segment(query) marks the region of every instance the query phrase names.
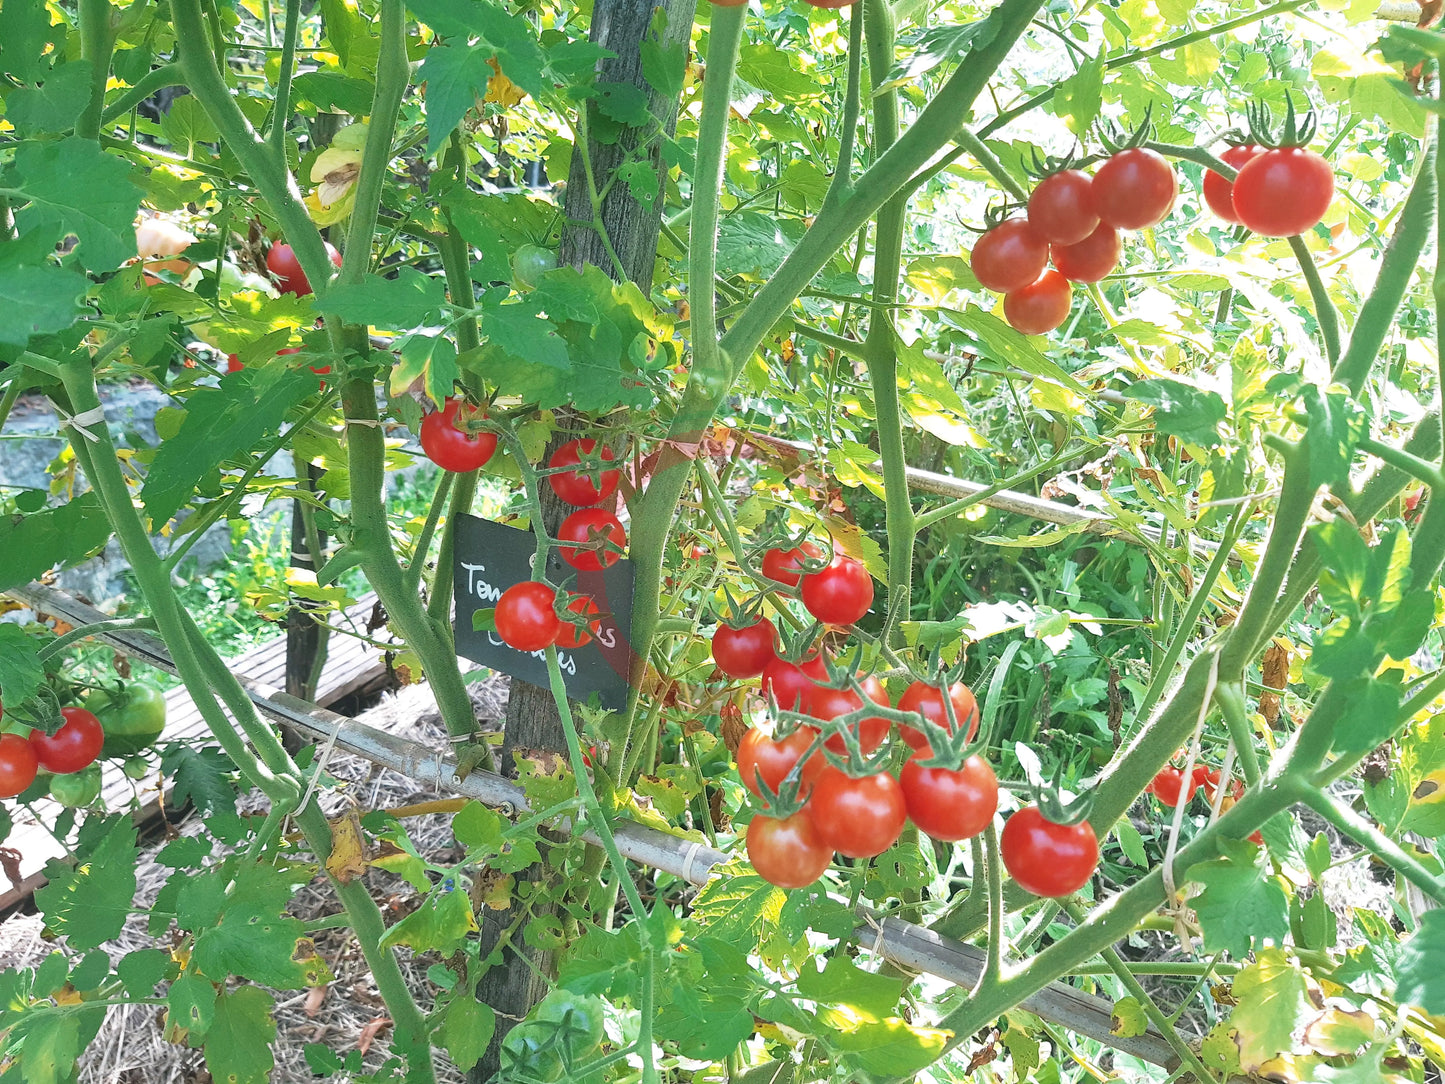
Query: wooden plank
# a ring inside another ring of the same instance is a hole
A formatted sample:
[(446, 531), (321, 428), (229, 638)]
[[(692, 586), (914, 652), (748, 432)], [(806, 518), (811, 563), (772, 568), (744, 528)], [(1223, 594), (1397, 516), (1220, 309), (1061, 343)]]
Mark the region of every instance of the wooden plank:
[[(20, 852), (20, 884), (8, 884), (0, 894), (0, 912), (27, 898), (46, 881), (42, 871), (49, 860), (66, 857), (66, 850), (47, 829), (65, 812), (59, 804), (45, 797), (32, 804), (31, 808), (17, 807), (11, 813), (16, 823), (4, 845)], [(319, 683), (318, 703), (330, 703), (363, 687), (386, 672), (382, 651), (353, 637), (336, 634), (331, 638), (336, 650), (328, 654)], [(128, 809), (139, 792), (140, 801), (133, 814), (139, 824), (158, 815), (161, 800), (153, 779), (133, 781), (126, 777), (117, 762), (102, 762), (102, 799), (107, 809)], [(280, 635), (262, 643), (230, 661), (234, 673), (270, 684), (284, 684), (285, 662), (285, 637)], [(210, 730), (185, 688), (178, 686), (166, 692), (167, 720), (163, 740), (181, 740), (206, 737)], [(69, 621), (77, 614), (58, 610), (67, 596), (43, 587), (35, 591), (23, 589), (12, 594), (33, 608)], [(375, 605), (375, 595), (367, 595), (332, 621), (364, 623)], [(145, 653), (129, 652), (154, 666), (165, 648), (153, 637), (146, 638), (153, 642)]]

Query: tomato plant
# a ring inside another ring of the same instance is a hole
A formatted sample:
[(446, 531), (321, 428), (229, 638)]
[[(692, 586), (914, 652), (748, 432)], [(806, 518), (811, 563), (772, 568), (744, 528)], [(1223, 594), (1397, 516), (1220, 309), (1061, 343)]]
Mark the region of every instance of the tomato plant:
[(446, 400), (442, 409), (426, 415), (421, 422), (419, 438), (423, 451), (430, 460), (445, 470), (461, 473), (477, 470), (490, 460), (495, 451), (498, 440), (496, 434), (484, 432), (472, 433), (458, 425), (457, 416), (464, 401), (454, 397)]
[(621, 557), (627, 543), (625, 529), (615, 515), (601, 508), (584, 508), (570, 514), (562, 521), (557, 534), (559, 541), (578, 544), (559, 547), (559, 554), (567, 564), (580, 571), (597, 571), (615, 564)]
[(764, 698), (776, 701), (779, 709), (801, 711), (817, 683), (827, 679), (826, 663), (820, 655), (815, 655), (798, 663), (781, 657), (776, 657), (766, 662), (761, 673), (760, 690)]
[(589, 643), (596, 634), (600, 621), (591, 618), (600, 613), (600, 609), (595, 600), (587, 596), (579, 595), (570, 600), (564, 610), (582, 620), (577, 623), (560, 620), (559, 628), (554, 642), (556, 646), (564, 649), (573, 650)]
[[(798, 727), (785, 737), (775, 739), (756, 728), (750, 729), (743, 737), (739, 745), (736, 758), (739, 778), (756, 797), (764, 797), (759, 781), (770, 791), (777, 792), (783, 781), (808, 751), (818, 733), (808, 727)], [(810, 776), (804, 772), (800, 777), (804, 787), (800, 797), (806, 797)]]
[(92, 712), (80, 707), (67, 707), (60, 710), (64, 723), (53, 735), (38, 729), (32, 730), (29, 739), (41, 768), (58, 774), (76, 772), (90, 765), (100, 753), (106, 736), (100, 722)]
[[(971, 740), (977, 732), (979, 717), (977, 702), (972, 690), (966, 684), (956, 682), (949, 685), (946, 705), (942, 687), (920, 681), (913, 681), (900, 697), (897, 705), (899, 710), (920, 713), (930, 722), (949, 732), (955, 732), (960, 728), (967, 727), (967, 740)], [(900, 728), (901, 737), (914, 749), (922, 749), (930, 743), (925, 731), (904, 724)]]
[(92, 763), (73, 773), (51, 775), (49, 786), (50, 797), (62, 806), (73, 809), (88, 806), (96, 802), (100, 796), (103, 782), (99, 764)]
[[(313, 293), (311, 285), (292, 246), (284, 242), (277, 242), (268, 249), (266, 257), (266, 269), (281, 292), (301, 296)], [(339, 268), (342, 264), (341, 253), (328, 242), (325, 246), (330, 263)]]
[(1051, 246), (1051, 260), (1058, 273), (1071, 282), (1088, 283), (1101, 281), (1114, 270), (1118, 263), (1122, 245), (1117, 230), (1107, 223), (1101, 223), (1080, 242)]
[(1071, 895), (1087, 884), (1098, 864), (1099, 856), (1098, 840), (1087, 821), (1072, 825), (1062, 825), (1049, 821), (1037, 806), (1027, 806), (1009, 817), (1000, 836), (1001, 855), (1007, 872), (1023, 888), (1036, 896), (1057, 897)]
[(803, 563), (807, 559), (817, 559), (823, 557), (823, 551), (813, 543), (805, 542), (799, 546), (788, 549), (770, 548), (764, 554), (761, 565), (763, 576), (793, 588), (798, 587), (802, 576)]
[(538, 651), (555, 643), (562, 630), (562, 623), (555, 611), (556, 593), (552, 587), (538, 581), (524, 581), (507, 588), (497, 601), (494, 620), (497, 633), (508, 646), (520, 651)]
[(1181, 800), (1188, 802), (1199, 785), (1198, 776), (1191, 777), (1186, 791), (1184, 774), (1180, 769), (1170, 766), (1164, 766), (1154, 777), (1150, 784), (1151, 793), (1164, 805), (1171, 808), (1178, 805)]
[[(805, 691), (801, 707), (804, 712), (822, 721), (830, 721), (864, 707), (864, 699), (849, 688), (834, 688), (825, 684), (818, 684)], [(877, 716), (869, 716), (848, 726), (858, 741), (863, 755), (871, 754), (882, 745), (892, 726), (888, 719)], [(866, 697), (877, 704), (888, 705), (889, 699), (886, 690), (876, 677), (870, 675), (860, 678), (860, 684)], [(826, 738), (825, 747), (834, 753), (843, 754), (846, 749), (844, 738), (837, 733)]]
[(764, 617), (759, 617), (750, 624), (737, 628), (724, 624), (717, 626), (712, 636), (711, 644), (714, 661), (724, 674), (737, 679), (746, 679), (760, 676), (769, 662), (776, 658), (774, 647), (777, 632), (771, 621)]
[(904, 764), (899, 780), (909, 817), (922, 831), (937, 840), (954, 841), (969, 839), (979, 834), (992, 822), (998, 803), (998, 784), (996, 774), (980, 756), (971, 756), (957, 769), (921, 766), (918, 752)]
[[(1232, 203), (1233, 182), (1213, 170), (1205, 170), (1202, 187), (1205, 201), (1213, 213), (1225, 222), (1237, 224), (1241, 221)], [(1221, 161), (1237, 170), (1266, 149), (1253, 143), (1235, 143), (1228, 146), (1219, 156)]]

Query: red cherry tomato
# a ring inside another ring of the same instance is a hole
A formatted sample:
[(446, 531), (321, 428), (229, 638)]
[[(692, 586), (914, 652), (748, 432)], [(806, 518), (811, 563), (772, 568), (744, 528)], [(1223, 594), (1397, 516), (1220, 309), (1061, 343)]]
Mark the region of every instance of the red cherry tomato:
[[(915, 680), (900, 698), (897, 706), (899, 710), (921, 713), (926, 719), (947, 730), (963, 726), (968, 728), (967, 740), (971, 740), (977, 731), (979, 714), (975, 696), (968, 686), (960, 682), (949, 686), (949, 697), (955, 721), (953, 728), (949, 724), (942, 691), (938, 686)], [(902, 725), (899, 730), (906, 743), (916, 750), (928, 748), (928, 738), (924, 732), (912, 726)]]
[(47, 735), (38, 729), (31, 731), (29, 739), (41, 767), (56, 774), (66, 774), (82, 770), (96, 759), (104, 742), (104, 731), (97, 717), (90, 711), (77, 707), (67, 707), (60, 710), (65, 722), (55, 734)]
[(1329, 163), (1318, 154), (1300, 146), (1265, 150), (1242, 166), (1232, 188), (1232, 203), (1239, 222), (1252, 231), (1266, 236), (1283, 237), (1299, 235), (1318, 224), (1330, 206), (1334, 189), (1334, 177)]
[(823, 843), (839, 853), (853, 858), (869, 858), (880, 854), (896, 841), (906, 823), (906, 803), (898, 781), (885, 772), (854, 779), (830, 765), (820, 771), (806, 808)]
[(1180, 769), (1167, 765), (1155, 775), (1149, 786), (1152, 793), (1164, 805), (1172, 808), (1179, 804), (1183, 793), (1183, 801), (1188, 802), (1192, 797), (1198, 785), (1197, 781), (1191, 778), (1186, 794), (1184, 774)]
[[(601, 504), (616, 491), (620, 480), (620, 471), (611, 469), (602, 470), (596, 482), (587, 469), (546, 475), (547, 480), (558, 497), (566, 503), (579, 507), (587, 507)], [(552, 455), (548, 464), (550, 468), (571, 467), (580, 463), (583, 455), (592, 457), (597, 445), (595, 440), (583, 438), (570, 441), (560, 446)], [(609, 449), (601, 448), (600, 459), (609, 462), (615, 458)]]
[(28, 788), (36, 777), (39, 765), (35, 747), (22, 736), (15, 734), (0, 734), (0, 799), (17, 796)]
[(816, 682), (827, 679), (826, 663), (821, 657), (816, 655), (800, 664), (776, 657), (765, 664), (761, 674), (761, 691), (764, 697), (774, 699), (781, 710), (801, 711), (805, 710), (803, 706), (810, 691), (816, 687)]
[[(266, 258), (267, 269), (280, 292), (303, 296), (313, 293), (310, 284), (291, 245), (279, 241), (269, 249)], [(329, 242), (325, 246), (332, 264), (339, 268), (342, 263), (341, 254)]]
[(802, 574), (801, 570), (804, 557), (814, 559), (822, 557), (822, 549), (811, 543), (805, 542), (800, 546), (786, 550), (771, 548), (765, 552), (762, 562), (762, 574), (768, 578), (794, 588), (798, 587)]
[[(564, 621), (559, 622), (559, 631), (555, 641), (557, 647), (570, 650), (584, 646), (591, 641), (599, 626), (599, 621), (592, 620), (584, 627)], [(599, 608), (592, 598), (585, 596), (577, 596), (567, 604), (566, 611), (582, 617), (599, 614)]]
[(781, 888), (801, 888), (812, 884), (826, 872), (834, 853), (822, 842), (810, 817), (803, 811), (784, 819), (777, 819), (763, 816), (755, 817), (747, 826), (746, 846), (749, 861), (763, 879)]
[(927, 759), (927, 753), (921, 752), (909, 759), (901, 771), (900, 780), (909, 816), (921, 831), (935, 839), (943, 841), (959, 841), (971, 838), (982, 832), (992, 820), (997, 808), (999, 787), (995, 773), (980, 756), (970, 756), (957, 771), (938, 767), (924, 767), (919, 764), (920, 757)]
[(423, 418), (420, 429), (420, 444), (427, 457), (444, 470), (460, 473), (468, 473), (482, 467), (494, 454), (498, 441), (497, 435), (492, 433), (469, 433), (458, 427), (456, 417), (463, 400), (456, 398), (447, 398), (442, 410), (428, 414)]
[(1091, 178), (1078, 169), (1065, 169), (1048, 176), (1039, 182), (1030, 196), (1027, 206), (1027, 220), (1035, 231), (1053, 246), (1068, 246), (1081, 242), (1091, 234), (1099, 224)]
[(980, 237), (970, 254), (970, 265), (975, 277), (984, 288), (1005, 294), (1023, 287), (1034, 281), (1043, 272), (1048, 260), (1048, 241), (1023, 218), (1011, 218), (989, 230)]
[(570, 514), (560, 525), (557, 536), (559, 541), (575, 543), (604, 543), (603, 548), (579, 548), (575, 546), (559, 546), (559, 554), (564, 562), (581, 571), (599, 571), (616, 563), (620, 558), (620, 550), (625, 549), (627, 542), (625, 530), (615, 515), (601, 508), (584, 508)]
[(234, 372), (242, 370), (245, 366), (239, 359), (238, 355), (234, 354), (227, 354), (227, 372)]
[(555, 613), (555, 590), (548, 585), (537, 581), (524, 581), (508, 588), (500, 597), (495, 608), (494, 621), (498, 634), (507, 645), (517, 650), (530, 652), (543, 649), (556, 642), (561, 631), (562, 623)]
[[(811, 746), (818, 732), (808, 727), (799, 727), (786, 737), (776, 740), (755, 728), (748, 731), (741, 740), (736, 755), (739, 777), (746, 788), (756, 797), (765, 798), (758, 781), (760, 777), (767, 789), (776, 793), (786, 777)], [(805, 797), (811, 788), (811, 772), (803, 771), (800, 775), (800, 796)]]
[(867, 613), (873, 601), (874, 591), (872, 579), (863, 564), (838, 552), (826, 568), (804, 576), (801, 583), (801, 597), (806, 610), (824, 624), (847, 625), (855, 623)]
[(1069, 315), (1072, 293), (1069, 281), (1055, 269), (1046, 269), (1034, 282), (1004, 295), (1004, 318), (1015, 329), (1026, 335), (1046, 334), (1063, 324)]
[[(816, 684), (805, 696), (802, 710), (823, 722), (828, 722), (863, 707), (863, 699), (850, 689), (840, 689)], [(862, 754), (867, 755), (877, 750), (886, 738), (891, 727), (891, 720), (871, 715), (849, 727), (857, 735)], [(886, 691), (876, 677), (869, 675), (860, 681), (865, 693), (874, 703), (889, 705), (889, 700)], [(834, 734), (825, 741), (826, 749), (838, 754), (846, 753), (846, 744), (841, 734)]]
[(1088, 822), (1070, 826), (1055, 824), (1047, 820), (1036, 806), (1028, 806), (1015, 813), (1006, 823), (1000, 837), (1001, 854), (1005, 868), (1019, 885), (1034, 895), (1053, 898), (1070, 895), (1086, 885), (1098, 865), (1099, 849), (1097, 838)]
[(1177, 180), (1170, 164), (1162, 155), (1146, 148), (1130, 148), (1113, 155), (1097, 170), (1093, 180), (1093, 190), (1100, 220), (1120, 229), (1137, 230), (1156, 225), (1164, 219), (1172, 208), (1177, 192)]
[(1101, 222), (1094, 231), (1078, 243), (1064, 246), (1055, 245), (1051, 249), (1051, 256), (1055, 269), (1065, 278), (1072, 282), (1090, 283), (1100, 281), (1113, 271), (1118, 262), (1121, 250), (1121, 241), (1116, 228)]
[(751, 624), (737, 629), (721, 624), (714, 631), (711, 642), (713, 657), (718, 667), (725, 675), (737, 679), (746, 679), (760, 676), (767, 664), (776, 658), (774, 647), (777, 632), (771, 621), (760, 616)]
[[(1240, 220), (1232, 202), (1233, 182), (1213, 170), (1206, 170), (1203, 179), (1203, 196), (1207, 204), (1216, 216), (1226, 222), (1238, 224)], [(1220, 155), (1220, 160), (1238, 170), (1246, 163), (1263, 152), (1264, 148), (1254, 144), (1229, 145)]]

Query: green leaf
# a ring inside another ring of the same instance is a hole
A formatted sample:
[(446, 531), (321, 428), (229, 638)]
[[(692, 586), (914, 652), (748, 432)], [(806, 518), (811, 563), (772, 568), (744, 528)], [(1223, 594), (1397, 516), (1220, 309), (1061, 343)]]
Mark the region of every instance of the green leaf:
[(1431, 1016), (1445, 1016), (1445, 910), (1428, 910), (1420, 917), (1417, 929), (1402, 945), (1396, 959), (1394, 973), (1396, 981), (1395, 1000), (1403, 1004), (1415, 1005)]
[(1317, 385), (1308, 385), (1300, 390), (1309, 420), (1306, 444), (1309, 458), (1311, 484), (1316, 486), (1347, 482), (1356, 444), (1368, 430), (1368, 421), (1359, 405), (1352, 396), (1342, 391), (1323, 392)]
[(216, 142), (220, 138), (217, 130), (195, 95), (185, 95), (172, 100), (168, 111), (162, 115), (160, 124), (162, 133), (166, 141), (188, 157), (194, 157), (196, 153), (196, 144)]
[(915, 83), (919, 77), (941, 65), (961, 60), (974, 46), (985, 46), (994, 36), (998, 27), (991, 18), (960, 25), (937, 26), (905, 33), (900, 37), (900, 46), (913, 52), (888, 73), (880, 85), (879, 90), (907, 83)]
[(495, 1013), (491, 1007), (481, 1002), (465, 988), (449, 999), (439, 1033), (439, 1039), (458, 1068), (465, 1072), (471, 1070), (485, 1053), (495, 1030)]
[(298, 96), (324, 110), (345, 112), (360, 117), (370, 113), (374, 94), (374, 86), (363, 80), (351, 78), (334, 71), (315, 71), (297, 75), (291, 84)]
[(416, 910), (387, 930), (381, 941), (381, 947), (388, 948), (397, 945), (406, 945), (418, 951), (435, 950), (445, 955), (456, 951), (465, 943), (467, 936), (478, 929), (467, 891), (449, 876), (422, 903)]
[(430, 48), (417, 73), (417, 79), (426, 83), (427, 151), (433, 154), (449, 136), (468, 111), (484, 96), (492, 70), (486, 62), (492, 54), (488, 48), (444, 43)]
[(159, 983), (175, 973), (175, 965), (169, 953), (161, 949), (139, 949), (128, 953), (116, 963), (116, 974), (126, 990), (128, 996), (134, 999), (150, 997)]
[(394, 279), (368, 273), (360, 283), (335, 285), (327, 289), (322, 304), (346, 321), (387, 329), (404, 330), (439, 319), (440, 311), (447, 301), (444, 280), (426, 275), (410, 266), (402, 266)]
[[(42, 642), (39, 638), (30, 635), (19, 625), (7, 622), (0, 624), (0, 690), (12, 706), (29, 699), (45, 680), (44, 669), (38, 657)], [(4, 834), (0, 832), (0, 840), (5, 839)]]
[(475, 36), (480, 40), (478, 61), (486, 73), (491, 74), (485, 60), (494, 57), (504, 74), (519, 87), (535, 97), (544, 90), (543, 72), (546, 66), (546, 59), (530, 21), (516, 18), (513, 13), (489, 0), (409, 0), (408, 5), (421, 20), (448, 37), (464, 38)]
[(271, 1013), (274, 1001), (271, 994), (256, 986), (242, 986), (231, 992), (222, 992), (216, 1000), (214, 1018), (206, 1034), (204, 1053), (207, 1068), (213, 1080), (231, 1084), (265, 1084), (270, 1080), (274, 1062), (270, 1045), (275, 1038), (276, 1025)]
[(80, 1052), (79, 1021), (71, 1015), (48, 1013), (33, 1015), (26, 1020), (23, 1032), (24, 1039), (20, 1049), (20, 1079), (29, 1084), (69, 1084), (74, 1078), (76, 1060)]
[(220, 748), (208, 746), (192, 746), (174, 743), (164, 746), (162, 753), (162, 769), (173, 781), (173, 802), (179, 805), (190, 800), (202, 814), (220, 810), (234, 813), (237, 792), (229, 776), (236, 771), (235, 766)]
[(1281, 944), (1288, 935), (1288, 900), (1282, 887), (1269, 870), (1263, 849), (1244, 841), (1221, 840), (1224, 857), (1192, 866), (1187, 879), (1201, 883), (1205, 888), (1193, 901), (1208, 951), (1228, 950), (1237, 960), (1246, 957), (1253, 947), (1265, 945), (1269, 940)]
[(1229, 1022), (1235, 1031), (1241, 1065), (1247, 1071), (1255, 1069), (1281, 1052), (1291, 1050), (1294, 1032), (1312, 1010), (1304, 977), (1298, 966), (1280, 948), (1262, 950), (1255, 961), (1238, 972), (1232, 983), (1232, 993), (1237, 1003)]
[(1332, 749), (1337, 754), (1368, 752), (1393, 736), (1398, 726), (1399, 707), (1402, 693), (1399, 671), (1393, 671), (1379, 678), (1361, 677), (1347, 683), (1340, 691), (1352, 708), (1338, 722), (1334, 735)]
[(178, 433), (158, 448), (141, 492), (142, 501), (156, 526), (166, 523), (188, 501), (200, 481), (231, 457), (249, 458), (251, 448), (278, 431), (289, 409), (316, 392), (316, 377), (308, 371), (272, 366), (226, 374), (218, 387), (197, 389), (188, 399), (186, 416)]
[(49, 43), (66, 32), (63, 25), (52, 28), (46, 5), (34, 3), (11, 3), (0, 7), (0, 71), (5, 71), (25, 82), (36, 82), (45, 75), (47, 67), (43, 58)]
[(55, 67), (47, 73), (38, 87), (23, 87), (12, 90), (6, 102), (6, 117), (22, 135), (63, 132), (73, 128), (90, 99), (92, 86), (92, 66), (88, 60), (75, 60)]
[(71, 270), (63, 269), (48, 261), (30, 259), (23, 244), (14, 242), (0, 243), (0, 344), (24, 346), (32, 336), (54, 334), (71, 326), (80, 313), (79, 299), (86, 291), (85, 277)]
[[(676, 42), (665, 46), (656, 38), (649, 38), (640, 45), (640, 55), (644, 80), (654, 93), (664, 100), (676, 100), (683, 92), (689, 50), (683, 42)], [(557, 62), (549, 52), (549, 60), (555, 68)]]
[(975, 306), (962, 310), (940, 310), (940, 314), (947, 323), (962, 330), (978, 344), (982, 355), (1060, 385), (1079, 395), (1087, 394), (1087, 390), (1080, 382), (1043, 354), (1025, 337), (991, 313)]
[(1175, 380), (1155, 379), (1135, 383), (1125, 391), (1125, 397), (1155, 407), (1155, 426), (1158, 431), (1205, 448), (1213, 448), (1223, 443), (1218, 430), (1227, 417), (1227, 408), (1223, 398), (1213, 391), (1202, 390)]
[(129, 914), (136, 890), (136, 829), (128, 816), (118, 816), (104, 837), (82, 864), (74, 867), (59, 861), (48, 863), (45, 871), (50, 882), (35, 892), (36, 906), (45, 917), (46, 925), (58, 935), (66, 937), (68, 945), (75, 950), (92, 949), (119, 935)]
[(1102, 104), (1104, 57), (1102, 52), (1097, 56), (1084, 62), (1076, 73), (1057, 86), (1053, 100), (1055, 114), (1065, 119), (1070, 131), (1081, 137), (1088, 132), (1097, 118)]
[(860, 1022), (837, 1010), (823, 1009), (817, 1016), (831, 1030), (830, 1043), (847, 1055), (846, 1060), (867, 1072), (882, 1077), (910, 1077), (936, 1062), (953, 1033), (938, 1029), (915, 1026), (897, 1018), (876, 1022)]
[(331, 978), (310, 941), (304, 939), (305, 927), (300, 920), (280, 913), (278, 908), (259, 902), (241, 899), (224, 908), (216, 924), (201, 930), (196, 939), (193, 955), (193, 966), (216, 982), (224, 982), (229, 974), (280, 989), (294, 989), (325, 984)]
[(1114, 834), (1122, 850), (1132, 865), (1142, 869), (1149, 865), (1141, 834), (1128, 818), (1121, 818), (1115, 825)]
[(58, 243), (72, 233), (78, 238), (77, 259), (92, 272), (111, 271), (135, 255), (134, 219), (142, 192), (132, 181), (130, 165), (119, 156), (107, 154), (93, 141), (74, 135), (57, 143), (22, 142), (15, 150), (13, 165), (3, 174), (3, 184), (19, 192), (12, 199), (25, 202), (14, 215), (22, 236), (32, 232)]
[(797, 989), (805, 997), (823, 1004), (849, 1007), (862, 1016), (876, 1021), (889, 1018), (896, 1008), (903, 986), (901, 980), (864, 971), (844, 957), (834, 956), (819, 970), (804, 966), (797, 977)]
[(806, 73), (795, 67), (790, 54), (765, 40), (742, 45), (736, 72), (739, 79), (765, 92), (770, 97), (781, 102), (796, 102), (820, 97), (825, 91), (825, 84), (814, 75)]
[(750, 866), (738, 861), (714, 867), (711, 876), (694, 901), (692, 917), (703, 925), (708, 936), (738, 945), (757, 944), (764, 927), (777, 923), (786, 894), (757, 875)]
[(29, 515), (0, 518), (0, 553), (5, 553), (5, 560), (0, 562), (0, 590), (20, 585), (40, 577), (58, 565), (68, 567), (79, 563), (103, 547), (111, 535), (110, 525), (94, 492), (87, 492), (64, 505)]

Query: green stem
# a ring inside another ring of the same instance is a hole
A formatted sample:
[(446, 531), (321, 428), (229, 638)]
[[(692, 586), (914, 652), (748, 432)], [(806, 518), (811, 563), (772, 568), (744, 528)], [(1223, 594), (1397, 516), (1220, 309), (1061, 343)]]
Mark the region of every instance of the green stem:
[(1362, 437), (1358, 443), (1359, 450), (1372, 455), (1408, 474), (1433, 490), (1445, 489), (1445, 475), (1437, 464), (1426, 460), (1405, 450), (1369, 437)]
[[(377, 62), (376, 82), (366, 140), (355, 191), (355, 205), (348, 228), (343, 264), (336, 281), (353, 284), (360, 282), (369, 267), (373, 237), (378, 216), (382, 191), (388, 174), (398, 115), (409, 80), (409, 66), (406, 51), (406, 16), (404, 0), (380, 0), (380, 45)], [(329, 266), (327, 275), (309, 280), (314, 283), (328, 281)]]
[(112, 7), (110, 0), (80, 0), (78, 13), (79, 17), (81, 45), (81, 57), (91, 65), (91, 93), (88, 103), (76, 123), (76, 134), (88, 139), (98, 140), (103, 116), (105, 91), (107, 85), (114, 42), (114, 31), (111, 25)]
[[(824, 198), (824, 206), (839, 199), (845, 199), (850, 190), (854, 163), (856, 134), (861, 107), (861, 73), (865, 16), (859, 11), (867, 5), (865, 0), (849, 9), (849, 43), (847, 53), (847, 76), (843, 110), (840, 120), (839, 153), (833, 179)], [(874, 44), (869, 38), (870, 70), (874, 69), (871, 58), (875, 51)], [(897, 121), (884, 139), (892, 143)], [(891, 25), (891, 10), (887, 10), (887, 19)], [(866, 13), (869, 18), (876, 19), (875, 13)], [(887, 9), (887, 0), (883, 0), (883, 7)], [(875, 100), (875, 116), (879, 105)]]
[[(480, 343), (479, 324), (474, 312), (475, 295), (470, 272), (470, 249), (449, 211), (445, 209), (446, 231), (438, 247), (452, 304), (467, 309), (467, 314), (454, 323), (459, 353), (465, 353), (478, 347)], [(460, 131), (456, 130), (451, 134), (449, 148), (449, 163), (454, 167), (458, 192), (467, 191), (467, 168), (465, 150)]]
[(406, 578), (411, 589), (415, 591), (419, 585), (432, 538), (447, 500), (453, 482), (457, 476), (454, 472), (443, 470), (441, 474), (422, 530), (416, 543), (411, 560), (406, 569)]
[(967, 127), (962, 127), (954, 138), (957, 144), (972, 157), (1011, 195), (1020, 202), (1025, 202), (1028, 198), (1028, 193), (980, 138)]
[(987, 870), (987, 886), (988, 928), (986, 965), (978, 984), (978, 990), (998, 985), (1002, 972), (1002, 947), (1004, 939), (1002, 865), (997, 829), (995, 823), (990, 822), (984, 832)]
[(1415, 858), (1402, 849), (1399, 845), (1353, 810), (1332, 796), (1309, 787), (1301, 796), (1302, 800), (1337, 830), (1368, 850), (1424, 892), (1439, 904), (1445, 904), (1445, 884)]
[(1339, 363), (1341, 348), (1338, 312), (1330, 296), (1311, 253), (1301, 237), (1293, 236), (1288, 239), (1292, 250), (1298, 261), (1314, 305), (1316, 318), (1324, 343), (1327, 358), (1332, 368)]
[(1215, 688), (1215, 698), (1220, 707), (1235, 746), (1241, 769), (1247, 784), (1251, 787), (1259, 785), (1263, 775), (1252, 728), (1247, 717), (1243, 694), (1238, 684), (1231, 682), (1222, 682)]
[(104, 109), (100, 118), (100, 126), (104, 127), (127, 113), (160, 90), (174, 86), (185, 85), (185, 75), (180, 64), (173, 62), (151, 70)]
[(139, 618), (122, 618), (100, 621), (74, 628), (50, 642), (38, 652), (37, 659), (42, 662), (60, 653), (74, 643), (95, 635), (127, 630), (137, 630), (154, 631), (157, 627), (154, 619), (146, 617)]
[(297, 40), (301, 16), (300, 9), (300, 0), (286, 0), (286, 12), (278, 83), (270, 120), (268, 135), (276, 158), (284, 167), (286, 163), (285, 140), (290, 111), (290, 97), (294, 72)]

